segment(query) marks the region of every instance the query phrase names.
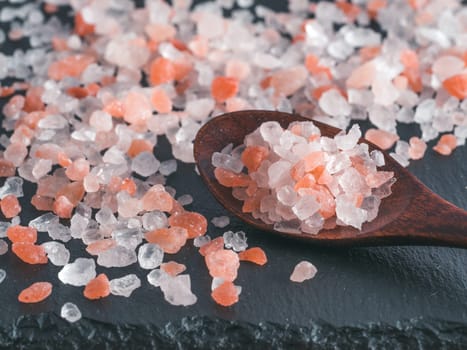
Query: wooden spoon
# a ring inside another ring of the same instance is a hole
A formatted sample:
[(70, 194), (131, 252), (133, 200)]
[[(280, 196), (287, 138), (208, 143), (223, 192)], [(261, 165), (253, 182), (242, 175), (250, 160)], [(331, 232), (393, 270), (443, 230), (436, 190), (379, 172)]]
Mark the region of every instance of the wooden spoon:
[[(232, 189), (220, 185), (214, 176), (214, 168), (211, 161), (212, 154), (231, 143), (235, 146), (243, 143), (245, 136), (258, 128), (265, 121), (278, 121), (285, 129), (291, 122), (310, 120), (300, 116), (278, 112), (253, 110), (228, 113), (210, 120), (199, 131), (194, 142), (194, 155), (201, 177), (219, 202), (229, 211), (245, 222), (259, 229), (288, 237), (303, 239), (315, 243), (338, 246), (401, 245), (410, 244), (467, 247), (467, 212), (446, 201), (431, 191), (383, 151), (386, 163), (380, 170), (393, 171), (397, 180), (392, 187), (392, 194), (382, 200), (378, 216), (375, 220), (364, 224), (361, 231), (348, 226), (338, 226), (333, 229), (320, 231), (317, 235), (302, 233), (287, 233), (274, 230), (273, 225), (267, 224), (242, 211), (242, 202), (232, 197)], [(340, 130), (325, 124), (314, 121), (315, 125), (319, 127), (323, 136), (334, 137)], [(359, 141), (369, 143), (370, 151), (379, 148), (363, 139)]]

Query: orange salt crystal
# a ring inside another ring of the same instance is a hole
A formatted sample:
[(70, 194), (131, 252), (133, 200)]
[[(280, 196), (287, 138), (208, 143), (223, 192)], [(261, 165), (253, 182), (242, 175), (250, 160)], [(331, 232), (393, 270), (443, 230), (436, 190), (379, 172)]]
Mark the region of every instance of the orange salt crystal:
[(58, 216), (61, 218), (71, 218), (72, 212), (74, 208), (74, 206), (66, 196), (62, 195), (63, 196), (58, 196), (55, 200), (53, 204), (53, 212)]
[(249, 185), (246, 190), (246, 193), (250, 196), (254, 195), (256, 192), (258, 188), (258, 186), (256, 182), (255, 181), (251, 181)]
[(397, 135), (384, 130), (374, 129), (368, 129), (366, 133), (365, 134), (365, 139), (374, 144), (380, 148), (384, 150), (390, 149), (399, 138), (399, 136)]
[(176, 35), (176, 31), (175, 27), (169, 24), (157, 23), (150, 23), (152, 24), (147, 24), (144, 28), (144, 29), (146, 33), (153, 41), (158, 42), (164, 41), (172, 38)]
[(164, 271), (168, 274), (172, 276), (176, 276), (186, 270), (186, 266), (184, 264), (180, 264), (174, 261), (170, 261), (166, 263), (162, 263), (160, 267)]
[(31, 203), (37, 210), (42, 211), (52, 211), (53, 209), (53, 205), (54, 201), (53, 198), (48, 197), (35, 194), (31, 199)]
[(206, 56), (209, 51), (209, 45), (208, 40), (204, 37), (200, 36), (196, 36), (188, 43), (188, 47), (195, 56), (203, 58)]
[(175, 215), (171, 215), (168, 220), (170, 226), (176, 226), (181, 227), (186, 229), (188, 234), (188, 238), (195, 238), (201, 236), (205, 234), (207, 230), (207, 221), (205, 217), (199, 213), (186, 211), (186, 212), (179, 213)]
[(387, 1), (385, 0), (370, 0), (367, 4), (367, 8), (368, 14), (370, 18), (376, 18), (380, 9), (385, 8), (387, 5)]
[(239, 83), (237, 79), (230, 77), (219, 76), (214, 78), (211, 85), (211, 94), (217, 102), (224, 102), (228, 99), (233, 97), (237, 94), (239, 87)]
[(232, 59), (228, 61), (227, 62), (225, 68), (225, 76), (237, 79), (239, 81), (245, 79), (250, 75), (251, 71), (250, 65), (246, 62), (241, 60), (236, 59)]
[(178, 81), (181, 81), (188, 77), (193, 68), (191, 61), (185, 60), (174, 61), (174, 79)]
[(151, 117), (152, 113), (152, 108), (149, 100), (145, 94), (133, 91), (130, 91), (126, 96), (123, 101), (123, 107), (124, 113), (123, 117), (126, 122), (138, 126), (145, 125), (146, 121)]
[(331, 71), (328, 67), (320, 65), (319, 63), (319, 59), (316, 55), (309, 54), (308, 56), (307, 54), (305, 61), (305, 65), (309, 72), (313, 75), (319, 75), (323, 74), (324, 75), (330, 80), (332, 80), (332, 75)]
[(457, 140), (455, 136), (451, 134), (447, 134), (441, 136), (438, 142), (433, 148), (436, 152), (442, 155), (450, 155), (452, 152), (457, 146)]
[(25, 103), (23, 109), (24, 111), (29, 113), (35, 111), (40, 111), (44, 109), (45, 107), (44, 103), (42, 101), (41, 97), (44, 90), (44, 88), (39, 86), (35, 87), (31, 87), (27, 90), (25, 98)]
[(120, 188), (121, 191), (125, 191), (131, 195), (134, 195), (136, 192), (137, 188), (135, 183), (132, 179), (128, 178), (125, 178), (122, 182)]
[(221, 236), (214, 239), (208, 243), (199, 248), (199, 252), (202, 256), (206, 256), (211, 253), (215, 251), (220, 250), (224, 248), (224, 240), (222, 236)]
[(141, 199), (141, 202), (143, 210), (150, 211), (158, 210), (166, 212), (170, 212), (173, 209), (175, 201), (169, 193), (165, 191), (164, 187), (160, 185), (155, 185), (148, 190)]
[(0, 97), (8, 97), (14, 94), (15, 93), (15, 89), (11, 87), (0, 87)]
[(467, 98), (467, 73), (463, 73), (461, 74), (455, 75), (443, 81), (443, 86), (446, 91), (451, 95), (461, 100)]
[(48, 260), (46, 253), (43, 247), (41, 246), (30, 243), (12, 243), (12, 252), (20, 259), (25, 262), (29, 264), (47, 264)]
[(205, 261), (211, 276), (221, 278), (227, 281), (233, 281), (236, 279), (239, 266), (240, 266), (238, 254), (231, 250), (221, 249), (210, 253), (205, 256)]
[(256, 210), (259, 209), (261, 201), (263, 197), (258, 192), (260, 191), (257, 191), (253, 196), (246, 199), (245, 200), (242, 206), (242, 212), (247, 213), (251, 213)]
[(215, 302), (220, 305), (225, 306), (230, 306), (238, 302), (239, 299), (238, 294), (238, 290), (232, 282), (226, 281), (212, 291), (211, 295)]
[(20, 292), (18, 296), (18, 300), (23, 303), (36, 303), (40, 302), (44, 300), (51, 295), (52, 291), (52, 284), (48, 282), (36, 282), (30, 286)]
[(54, 4), (45, 2), (47, 3), (44, 4), (44, 11), (49, 14), (56, 13), (58, 10), (58, 6)]
[(383, 171), (377, 171), (379, 172), (369, 174), (365, 177), (365, 181), (369, 187), (374, 188), (380, 187), (382, 185), (395, 176), (393, 172)]
[(105, 274), (101, 273), (95, 278), (88, 282), (86, 285), (83, 293), (85, 297), (89, 299), (94, 300), (106, 297), (110, 294), (110, 286), (108, 278)]
[(303, 177), (295, 184), (294, 189), (296, 191), (300, 190), (299, 189), (312, 187), (316, 182), (314, 176), (311, 174), (307, 174)]
[(80, 158), (71, 163), (72, 164), (66, 169), (65, 173), (68, 178), (73, 181), (82, 181), (87, 174), (88, 174), (90, 170), (90, 166), (89, 162), (85, 159), (84, 158)]
[(33, 244), (36, 243), (37, 239), (37, 230), (31, 227), (28, 227), (17, 225), (13, 226), (8, 227), (7, 232), (7, 236), (9, 240), (13, 243), (29, 243)]
[(112, 176), (109, 182), (106, 187), (107, 191), (110, 193), (116, 193), (119, 191), (120, 191), (122, 180), (120, 177), (116, 176)]
[(214, 170), (214, 174), (218, 182), (222, 185), (228, 187), (247, 187), (251, 181), (248, 175), (241, 173), (237, 174), (233, 172), (226, 169), (221, 168), (217, 168)]
[(149, 71), (149, 80), (152, 85), (158, 85), (171, 82), (171, 81), (175, 80), (175, 67), (172, 61), (162, 57), (158, 57), (151, 63)]
[(146, 231), (145, 238), (149, 243), (153, 243), (159, 245), (164, 252), (170, 254), (174, 254), (178, 252), (185, 244), (188, 237), (188, 231), (182, 227), (177, 227), (175, 226), (170, 228), (163, 228), (147, 232)]
[(117, 118), (122, 118), (124, 115), (124, 107), (122, 102), (118, 100), (112, 100), (105, 105), (103, 109), (105, 112), (109, 113), (112, 117)]
[(424, 155), (427, 148), (427, 146), (425, 142), (419, 138), (417, 137), (411, 137), (409, 141), (410, 146), (409, 149), (408, 153), (410, 158), (416, 160), (423, 158)]
[(69, 167), (73, 163), (71, 159), (67, 156), (65, 152), (59, 152), (57, 155), (58, 164), (63, 167), (65, 168)]
[(263, 265), (267, 263), (267, 257), (263, 249), (262, 249), (258, 247), (253, 247), (239, 253), (239, 260), (242, 261), (248, 261), (254, 263), (258, 265)]
[(86, 247), (86, 251), (91, 255), (97, 255), (104, 251), (105, 251), (117, 245), (116, 241), (113, 239), (103, 239), (91, 243)]
[(88, 96), (88, 91), (86, 88), (78, 86), (74, 86), (76, 87), (71, 87), (67, 89), (66, 88), (66, 93), (70, 96), (74, 97), (78, 99), (82, 99)]
[(360, 9), (361, 8), (356, 5), (349, 3), (345, 1), (337, 1), (335, 4), (344, 14), (350, 21), (355, 21), (360, 13)]
[[(339, 88), (335, 85), (329, 84), (331, 85), (325, 85), (314, 88), (312, 92), (312, 97), (317, 100), (319, 100), (324, 93), (332, 89), (334, 89), (338, 91), (343, 97), (347, 99), (347, 95), (346, 94), (343, 90)], [(319, 135), (313, 135), (313, 136), (317, 137)]]
[(21, 206), (16, 196), (12, 195), (7, 195), (1, 200), (0, 205), (1, 210), (5, 218), (9, 219), (14, 217), (18, 215), (21, 211)]
[(408, 85), (408, 81), (407, 77), (403, 76), (404, 75), (399, 75), (393, 79), (393, 84), (397, 89), (402, 91), (407, 89)]
[(154, 89), (151, 95), (151, 101), (152, 105), (156, 111), (156, 112), (161, 113), (168, 113), (172, 111), (172, 101), (169, 96), (163, 89), (157, 88), (155, 89)]
[(56, 51), (67, 51), (68, 49), (68, 47), (67, 40), (63, 38), (59, 37), (53, 37), (51, 42), (53, 50)]
[(305, 176), (305, 164), (303, 160), (299, 160), (292, 168), (291, 167), (290, 174), (293, 180), (298, 181)]
[(128, 156), (132, 158), (136, 157), (139, 154), (143, 152), (147, 152), (152, 153), (154, 145), (149, 141), (144, 139), (133, 139), (131, 143), (129, 148), (127, 152)]
[(15, 175), (16, 169), (16, 168), (13, 163), (3, 158), (0, 158), (0, 177), (10, 177)]
[(28, 127), (32, 129), (36, 129), (39, 121), (44, 118), (47, 114), (43, 111), (34, 111), (24, 116), (19, 122), (24, 124), (28, 126)]
[(247, 168), (249, 173), (254, 172), (258, 169), (263, 160), (267, 158), (269, 152), (267, 148), (260, 146), (250, 146), (246, 147), (242, 154), (241, 159), (243, 163)]
[(317, 152), (313, 152), (306, 156), (303, 160), (304, 160), (304, 165), (306, 173), (307, 172), (311, 171), (324, 163), (324, 152), (319, 151)]
[(85, 36), (90, 34), (94, 34), (95, 26), (86, 22), (80, 12), (79, 12), (75, 15), (74, 22), (74, 32), (80, 36)]
[(406, 49), (408, 50), (401, 51), (400, 60), (405, 67), (403, 74), (408, 80), (409, 85), (414, 92), (421, 92), (423, 86), (419, 69), (419, 59), (417, 54), (415, 51)]
[(56, 80), (61, 80), (67, 77), (79, 77), (84, 70), (92, 63), (95, 61), (94, 57), (88, 55), (80, 54), (69, 56), (54, 62), (49, 66), (48, 73), (49, 78)]

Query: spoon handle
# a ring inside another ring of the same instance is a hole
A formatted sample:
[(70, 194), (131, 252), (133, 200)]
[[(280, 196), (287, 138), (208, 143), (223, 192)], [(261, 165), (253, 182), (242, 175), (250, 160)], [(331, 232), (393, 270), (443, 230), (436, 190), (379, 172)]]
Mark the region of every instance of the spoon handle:
[(395, 221), (383, 229), (388, 233), (392, 231), (391, 233), (398, 236), (409, 243), (417, 244), (436, 245), (467, 248), (467, 211), (457, 207), (432, 192), (420, 183), (418, 183), (414, 198), (404, 214)]

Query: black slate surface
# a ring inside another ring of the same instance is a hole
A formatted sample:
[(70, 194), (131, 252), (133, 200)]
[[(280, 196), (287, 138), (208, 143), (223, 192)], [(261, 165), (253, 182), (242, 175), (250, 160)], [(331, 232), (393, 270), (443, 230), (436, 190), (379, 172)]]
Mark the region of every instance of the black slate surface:
[[(7, 270), (7, 277), (0, 287), (0, 348), (48, 348), (52, 349), (89, 348), (95, 349), (112, 348), (201, 348), (205, 349), (224, 348), (291, 348), (369, 348), (465, 348), (467, 344), (467, 251), (453, 248), (421, 247), (401, 247), (334, 249), (318, 247), (269, 235), (246, 226), (234, 218), (227, 229), (247, 231), (250, 246), (262, 246), (270, 260), (264, 268), (242, 263), (236, 283), (243, 287), (240, 302), (232, 307), (226, 308), (216, 305), (209, 296), (211, 279), (197, 250), (190, 243), (176, 256), (166, 258), (186, 264), (192, 279), (192, 290), (198, 297), (198, 303), (189, 307), (174, 307), (165, 302), (160, 291), (146, 283), (145, 271), (135, 265), (124, 269), (104, 269), (98, 266), (98, 272), (105, 272), (112, 278), (135, 272), (140, 276), (144, 286), (135, 291), (130, 299), (111, 296), (104, 300), (88, 301), (82, 295), (82, 289), (59, 283), (56, 276), (60, 268), (51, 265), (43, 266), (26, 265), (10, 254), (0, 256), (0, 268)], [(436, 155), (430, 150), (422, 161), (413, 162), (409, 169), (431, 189), (458, 206), (467, 209), (467, 148), (462, 146), (449, 158)], [(169, 177), (168, 184), (177, 188), (177, 196), (190, 193), (196, 199), (188, 208), (210, 217), (227, 214), (208, 192), (190, 164), (179, 164), (179, 171)], [(54, 285), (53, 297), (35, 305), (23, 305), (16, 301), (18, 292), (31, 283), (40, 280), (50, 280)], [(305, 258), (311, 261), (318, 267), (318, 274), (313, 280), (300, 284), (290, 283), (288, 279), (295, 264)], [(69, 301), (76, 303), (83, 313), (83, 320), (70, 325), (59, 317), (61, 305)], [(170, 158), (168, 141), (160, 137), (155, 154), (162, 160)], [(23, 224), (38, 215), (28, 202), (23, 200)], [(72, 260), (86, 254), (80, 242), (71, 242)], [(416, 126), (402, 126), (402, 138), (418, 133)], [(215, 237), (224, 231), (210, 225), (209, 234)], [(15, 47), (9, 44), (0, 47), (2, 52), (10, 52)], [(274, 2), (276, 6), (285, 8), (285, 2)], [(34, 186), (28, 186), (25, 191), (30, 193)]]

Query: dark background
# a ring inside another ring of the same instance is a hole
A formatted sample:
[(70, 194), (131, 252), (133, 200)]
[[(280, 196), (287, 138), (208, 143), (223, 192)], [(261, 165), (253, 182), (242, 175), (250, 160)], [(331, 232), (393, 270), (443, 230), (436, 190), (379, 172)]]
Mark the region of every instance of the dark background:
[[(110, 279), (137, 272), (143, 285), (128, 298), (111, 296), (103, 300), (89, 301), (82, 296), (82, 289), (59, 283), (56, 276), (60, 268), (49, 264), (45, 266), (26, 265), (9, 253), (0, 257), (0, 268), (7, 270), (7, 277), (0, 287), (0, 347), (65, 348), (181, 348), (338, 348), (462, 348), (467, 346), (467, 251), (461, 249), (430, 247), (398, 247), (333, 249), (314, 246), (273, 236), (246, 226), (234, 218), (225, 230), (209, 226), (208, 232), (213, 238), (228, 230), (243, 230), (247, 233), (249, 246), (262, 246), (270, 261), (263, 267), (242, 263), (236, 283), (243, 288), (239, 303), (229, 308), (219, 307), (210, 297), (211, 280), (202, 258), (190, 242), (177, 256), (167, 255), (166, 259), (186, 264), (192, 279), (192, 288), (199, 301), (191, 307), (175, 307), (164, 301), (160, 290), (148, 285), (145, 276), (148, 272), (135, 265), (121, 269), (104, 269), (98, 266), (98, 273), (106, 272)], [(462, 208), (467, 209), (467, 147), (459, 147), (451, 157), (442, 157), (429, 150), (424, 160), (412, 162), (408, 169), (436, 193)], [(178, 189), (177, 195), (190, 194), (196, 199), (188, 208), (210, 218), (227, 214), (208, 192), (194, 170), (194, 165), (179, 163), (179, 171), (168, 178), (168, 184)], [(16, 301), (19, 291), (39, 279), (54, 283), (53, 296), (36, 305), (24, 305)], [(304, 259), (312, 261), (318, 267), (318, 274), (313, 280), (300, 284), (289, 283), (289, 276), (295, 264)], [(76, 303), (83, 313), (83, 320), (70, 325), (59, 317), (61, 305), (69, 301)], [(155, 153), (160, 160), (170, 159), (170, 147), (165, 137), (160, 137)], [(38, 215), (26, 200), (22, 199), (24, 224)], [(9, 55), (17, 47), (25, 48), (26, 40), (13, 43), (8, 42), (0, 46), (0, 51)], [(71, 242), (71, 261), (86, 254), (80, 242)], [(418, 126), (404, 125), (400, 130), (403, 139), (419, 134)], [(286, 10), (286, 1), (257, 1), (279, 10)], [(63, 9), (60, 16), (66, 21), (67, 10)], [(25, 191), (30, 193), (35, 187), (29, 186)]]

